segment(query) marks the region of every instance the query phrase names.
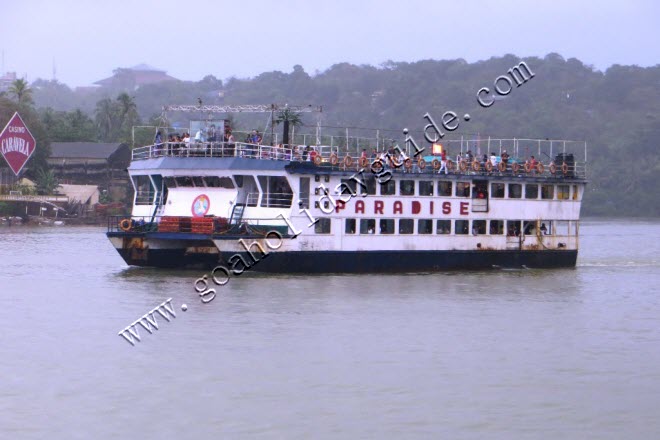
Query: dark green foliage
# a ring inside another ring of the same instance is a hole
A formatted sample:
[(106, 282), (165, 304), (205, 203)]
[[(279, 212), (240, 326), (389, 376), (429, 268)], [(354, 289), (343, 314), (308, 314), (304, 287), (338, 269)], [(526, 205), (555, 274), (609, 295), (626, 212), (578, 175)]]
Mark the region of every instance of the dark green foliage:
[[(660, 65), (646, 68), (614, 65), (602, 73), (574, 58), (566, 60), (558, 54), (523, 58), (536, 76), (487, 109), (477, 104), (476, 93), (482, 87), (493, 89), (493, 81), (521, 61), (519, 57), (509, 54), (473, 63), (462, 60), (423, 60), (410, 63), (389, 61), (378, 67), (340, 63), (312, 76), (297, 64), (290, 73), (276, 71), (263, 73), (251, 79), (231, 78), (223, 82), (210, 75), (197, 82), (183, 81), (144, 86), (130, 92), (143, 119), (161, 112), (162, 106), (168, 104), (195, 104), (200, 97), (205, 104), (260, 104), (323, 105), (323, 125), (393, 129), (391, 136), (401, 139), (401, 128), (407, 127), (418, 140), (425, 123), (422, 118), (426, 111), (438, 118), (446, 111), (471, 114), (471, 122), (462, 122), (455, 135), (506, 137), (519, 137), (585, 140), (589, 145), (589, 184), (583, 207), (586, 215), (660, 216), (660, 161), (657, 150), (660, 121)], [(54, 82), (33, 85), (33, 97), (38, 107), (47, 100), (46, 91), (63, 99), (58, 109), (80, 108), (91, 113), (96, 102), (99, 139), (118, 139), (126, 136), (127, 122), (116, 122), (117, 113), (104, 108), (117, 108), (118, 102), (112, 99), (100, 102), (103, 97), (116, 96), (119, 90), (71, 92)], [(241, 114), (237, 122), (247, 130), (264, 127), (265, 118), (261, 115)], [(303, 126), (295, 132), (314, 131), (315, 120), (307, 113), (301, 116)], [(186, 115), (174, 115), (171, 122), (183, 124)], [(343, 134), (342, 130), (325, 128), (324, 134)]]

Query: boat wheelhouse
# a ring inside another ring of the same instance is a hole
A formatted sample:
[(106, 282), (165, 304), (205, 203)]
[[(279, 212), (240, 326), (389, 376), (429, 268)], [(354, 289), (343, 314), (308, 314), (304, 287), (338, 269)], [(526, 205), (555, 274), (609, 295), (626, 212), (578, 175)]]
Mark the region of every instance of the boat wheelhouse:
[[(242, 142), (165, 142), (134, 149), (129, 172), (136, 192), (131, 218), (109, 218), (107, 237), (129, 265), (166, 267), (213, 266), (238, 267), (242, 271), (258, 260), (253, 270), (267, 272), (302, 273), (415, 272), (448, 269), (480, 269), (496, 267), (573, 267), (576, 263), (579, 244), (579, 216), (586, 183), (586, 144), (577, 142), (525, 139), (446, 140), (441, 147), (464, 157), (468, 150), (481, 151), (475, 160), (446, 160), (445, 166), (429, 150), (415, 156), (414, 148), (402, 148), (398, 156), (382, 146), (362, 153), (358, 148), (318, 145), (313, 148), (265, 145)], [(512, 158), (503, 163), (500, 153), (508, 149)], [(547, 160), (529, 162), (530, 152)]]

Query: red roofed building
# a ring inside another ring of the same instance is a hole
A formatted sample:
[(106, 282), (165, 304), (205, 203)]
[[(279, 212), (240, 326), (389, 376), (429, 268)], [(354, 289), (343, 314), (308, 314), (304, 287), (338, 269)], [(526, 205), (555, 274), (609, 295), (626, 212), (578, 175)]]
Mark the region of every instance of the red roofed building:
[(178, 81), (177, 79), (167, 75), (165, 71), (157, 69), (145, 64), (139, 64), (129, 68), (119, 68), (113, 71), (113, 76), (95, 82), (94, 84), (105, 87), (114, 87), (132, 89), (136, 89), (145, 84), (153, 84), (168, 81)]

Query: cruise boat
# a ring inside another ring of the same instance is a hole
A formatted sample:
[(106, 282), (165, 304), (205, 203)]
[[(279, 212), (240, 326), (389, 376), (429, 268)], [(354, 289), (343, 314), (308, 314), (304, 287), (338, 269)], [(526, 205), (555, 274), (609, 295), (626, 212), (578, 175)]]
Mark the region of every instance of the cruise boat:
[[(394, 149), (380, 140), (372, 145), (350, 146), (347, 140), (314, 145), (304, 154), (305, 146), (267, 145), (251, 142), (221, 142), (198, 139), (192, 142), (163, 142), (134, 149), (128, 170), (135, 192), (131, 216), (109, 218), (107, 236), (128, 265), (164, 267), (224, 267), (238, 275), (246, 269), (262, 272), (305, 273), (424, 272), (452, 269), (486, 269), (502, 267), (553, 268), (575, 266), (578, 253), (580, 208), (586, 185), (586, 142), (541, 139), (453, 139), (423, 147), (413, 139)], [(470, 149), (476, 155), (473, 160), (464, 159)], [(223, 121), (215, 121), (214, 128), (221, 130)], [(451, 155), (442, 161), (442, 151)]]

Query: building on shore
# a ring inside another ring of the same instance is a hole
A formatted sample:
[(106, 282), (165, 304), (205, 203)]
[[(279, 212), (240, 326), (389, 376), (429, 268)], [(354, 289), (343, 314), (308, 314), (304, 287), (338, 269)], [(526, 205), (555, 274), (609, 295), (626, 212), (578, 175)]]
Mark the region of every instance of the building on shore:
[(144, 85), (151, 84), (155, 84), (168, 81), (177, 81), (179, 80), (166, 74), (167, 72), (153, 67), (146, 64), (139, 64), (132, 67), (115, 69), (112, 76), (95, 82), (93, 84), (103, 87), (129, 89), (134, 90)]
[(131, 161), (131, 150), (127, 143), (62, 142), (52, 142), (51, 147), (51, 155), (47, 161), (61, 184), (72, 185), (94, 185), (107, 192), (109, 199), (115, 201), (123, 200), (133, 191), (126, 169)]

